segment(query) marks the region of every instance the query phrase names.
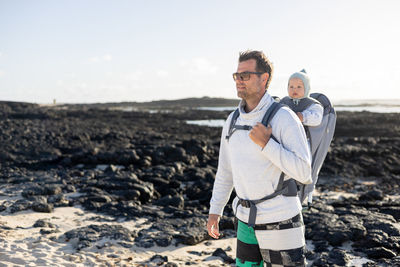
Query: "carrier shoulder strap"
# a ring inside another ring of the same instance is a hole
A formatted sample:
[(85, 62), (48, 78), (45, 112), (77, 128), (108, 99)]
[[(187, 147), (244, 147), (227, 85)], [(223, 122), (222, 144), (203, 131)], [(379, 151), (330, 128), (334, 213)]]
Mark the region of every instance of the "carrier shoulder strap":
[(226, 138), (229, 142), (229, 139), (235, 130), (234, 126), (235, 126), (238, 116), (239, 118), (240, 113), (238, 107), (234, 112), (231, 119), (230, 124), (228, 131), (228, 135), (227, 133)]
[[(251, 126), (247, 125), (236, 125), (236, 122), (240, 114), (238, 107), (234, 112), (231, 119), (230, 124), (228, 131), (228, 132), (225, 138), (229, 141), (229, 140), (233, 133), (237, 130), (251, 130), (252, 128)], [(264, 115), (264, 116), (261, 122), (267, 127), (269, 123), (275, 115), (279, 108), (283, 106), (283, 105), (278, 102), (274, 101), (268, 109)], [(275, 141), (277, 141), (275, 137), (271, 136)]]
[(261, 122), (266, 126), (268, 126), (268, 125), (277, 112), (283, 105), (281, 103), (277, 102), (273, 102), (264, 115), (264, 116)]
[(327, 96), (321, 93), (314, 93), (310, 94), (310, 97), (316, 100), (323, 106), (324, 110), (324, 116), (329, 113), (335, 113), (333, 106)]
[(287, 96), (285, 97), (280, 101), (281, 103), (286, 105), (292, 110), (296, 113), (298, 112), (302, 112), (303, 111), (309, 107), (314, 104), (320, 104), (322, 105), (318, 100), (314, 98), (310, 95), (310, 97), (308, 97), (298, 100), (300, 101), (296, 104), (291, 98)]
[[(279, 109), (284, 105), (278, 102), (273, 102), (270, 107), (266, 112), (264, 115), (263, 119), (262, 119), (261, 123), (267, 127)], [(271, 138), (275, 141), (279, 143), (277, 139), (271, 134)]]

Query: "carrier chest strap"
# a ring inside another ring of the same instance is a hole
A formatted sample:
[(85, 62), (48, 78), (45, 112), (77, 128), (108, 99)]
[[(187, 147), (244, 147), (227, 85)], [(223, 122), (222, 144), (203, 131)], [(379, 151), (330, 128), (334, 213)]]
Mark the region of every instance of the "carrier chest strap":
[[(239, 109), (236, 109), (233, 114), (231, 120), (229, 128), (228, 133), (226, 136), (226, 140), (227, 138), (228, 142), (233, 133), (237, 130), (251, 130), (253, 126), (245, 125), (236, 125), (237, 120), (240, 114)], [(261, 121), (261, 123), (265, 125), (265, 126), (269, 126), (268, 125), (276, 113), (282, 105), (282, 104), (279, 103), (274, 101), (268, 109), (264, 115)], [(274, 136), (270, 136), (276, 141), (278, 140)]]
[(247, 125), (234, 125), (233, 127), (237, 130), (250, 130), (254, 127)]

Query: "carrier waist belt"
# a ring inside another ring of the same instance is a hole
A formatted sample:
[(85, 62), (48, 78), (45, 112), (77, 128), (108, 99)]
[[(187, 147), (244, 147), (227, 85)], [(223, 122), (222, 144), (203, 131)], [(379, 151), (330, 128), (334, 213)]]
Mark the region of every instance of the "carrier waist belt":
[(273, 198), (279, 195), (288, 196), (297, 196), (297, 185), (294, 179), (290, 179), (288, 180), (283, 182), (283, 184), (280, 189), (277, 190), (273, 193), (263, 198), (256, 200), (248, 200), (242, 199), (238, 197), (238, 203), (237, 201), (235, 216), (237, 213), (237, 209), (239, 205), (241, 205), (246, 208), (250, 208), (249, 216), (248, 221), (248, 226), (250, 227), (254, 227), (255, 225), (256, 218), (257, 214), (257, 209), (256, 205), (260, 203)]

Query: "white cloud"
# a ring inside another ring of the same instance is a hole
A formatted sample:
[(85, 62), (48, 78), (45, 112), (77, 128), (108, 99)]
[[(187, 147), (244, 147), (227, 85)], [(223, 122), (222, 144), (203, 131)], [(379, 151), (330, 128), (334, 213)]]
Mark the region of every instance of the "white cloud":
[(184, 67), (188, 65), (188, 64), (187, 60), (183, 60), (185, 59), (179, 61), (179, 66)]
[(91, 57), (90, 59), (89, 57), (89, 62), (96, 63), (100, 61), (99, 57)]
[(66, 77), (70, 79), (74, 79), (77, 78), (78, 75), (75, 73), (66, 73), (65, 76)]
[(132, 81), (136, 81), (141, 80), (139, 79), (143, 76), (143, 72), (141, 71), (135, 71), (124, 75), (125, 80)]
[(203, 75), (208, 74), (214, 74), (218, 71), (218, 67), (208, 60), (209, 59), (198, 57), (200, 58), (195, 58), (190, 61), (189, 63), (185, 62), (181, 62), (181, 66), (186, 68), (188, 67), (190, 73), (197, 74)]
[(169, 73), (167, 71), (163, 70), (159, 70), (155, 72), (157, 73), (156, 74), (160, 77), (167, 77)]
[(112, 61), (113, 58), (112, 55), (108, 54), (105, 54), (101, 56), (94, 56), (89, 58), (88, 61), (89, 62), (94, 63), (107, 62)]
[(5, 75), (5, 71), (1, 70), (0, 71), (0, 77), (3, 77)]
[(77, 84), (77, 88), (82, 89), (86, 89), (88, 87), (87, 83), (83, 82)]
[(216, 73), (216, 72), (218, 69), (218, 67), (214, 65), (206, 59), (204, 58), (198, 58), (194, 59), (194, 65), (197, 70), (202, 73)]
[(103, 55), (102, 59), (104, 60), (102, 61), (111, 61), (112, 59), (112, 55), (108, 54), (104, 54), (106, 55)]

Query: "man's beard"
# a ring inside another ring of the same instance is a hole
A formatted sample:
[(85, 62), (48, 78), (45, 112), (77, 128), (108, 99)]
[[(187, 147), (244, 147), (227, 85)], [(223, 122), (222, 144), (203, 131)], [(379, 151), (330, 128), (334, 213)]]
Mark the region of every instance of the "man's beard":
[(245, 99), (247, 96), (247, 92), (245, 91), (237, 91), (237, 96), (242, 99)]

